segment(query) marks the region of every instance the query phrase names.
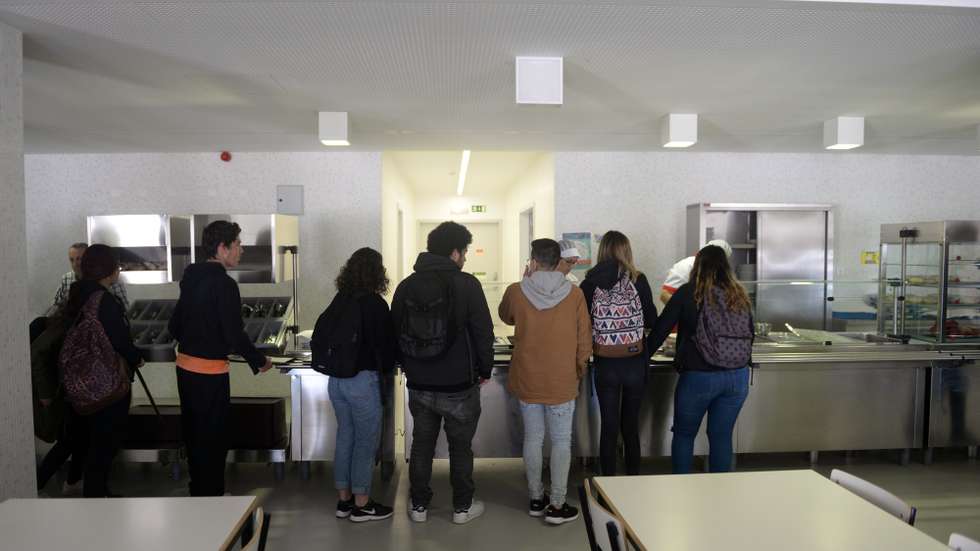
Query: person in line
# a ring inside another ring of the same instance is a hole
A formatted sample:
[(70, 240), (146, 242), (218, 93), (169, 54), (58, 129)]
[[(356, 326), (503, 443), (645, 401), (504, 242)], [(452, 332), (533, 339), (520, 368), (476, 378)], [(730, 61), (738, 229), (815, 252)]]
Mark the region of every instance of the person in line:
[(572, 273), (580, 258), (580, 254), (576, 246), (572, 241), (566, 240), (558, 241), (561, 251), (561, 257), (556, 270), (563, 274), (568, 281), (574, 285), (579, 285), (580, 282), (578, 277)]
[(667, 304), (649, 337), (648, 350), (657, 350), (675, 325), (679, 325), (677, 348), (674, 363), (680, 374), (675, 390), (672, 453), (673, 472), (679, 474), (689, 473), (692, 465), (694, 442), (704, 416), (708, 415), (709, 465), (711, 472), (727, 472), (732, 468), (732, 434), (737, 417), (748, 394), (752, 339), (754, 335), (750, 300), (745, 290), (734, 276), (725, 252), (721, 247), (710, 245), (703, 248), (696, 256), (690, 281), (680, 287)]
[(395, 356), (394, 331), (388, 305), (383, 296), (387, 292), (389, 283), (380, 253), (370, 248), (361, 248), (354, 252), (342, 268), (336, 279), (337, 294), (318, 322), (313, 339), (318, 342), (324, 338), (334, 358), (327, 359), (328, 392), (337, 420), (337, 430), (334, 463), (334, 483), (339, 495), (335, 517), (358, 522), (387, 519), (393, 515), (393, 509), (370, 499), (373, 467), (382, 429), (384, 410), (382, 387), (383, 379), (390, 376), (394, 368)]
[[(65, 309), (65, 319), (70, 323), (80, 318), (85, 308), (96, 308), (89, 301), (97, 301), (97, 318), (114, 350), (126, 363), (131, 384), (136, 370), (143, 365), (142, 354), (133, 343), (128, 322), (123, 305), (109, 290), (119, 277), (119, 262), (115, 252), (111, 247), (99, 243), (87, 248), (80, 261), (81, 278), (71, 285)], [(122, 398), (94, 412), (86, 412), (82, 417), (88, 442), (87, 449), (84, 455), (83, 492), (84, 497), (112, 497), (108, 487), (108, 480), (113, 459), (121, 444), (131, 400), (131, 393), (127, 392)]]
[(235, 353), (244, 358), (255, 374), (272, 369), (271, 361), (258, 351), (246, 333), (241, 315), (241, 299), (237, 283), (227, 274), (227, 270), (238, 265), (243, 251), (238, 224), (220, 220), (208, 224), (203, 231), (202, 243), (207, 260), (186, 267), (180, 283), (180, 294), (168, 327), (171, 334), (178, 343), (176, 374), (181, 410), (182, 434), (188, 454), (190, 496), (222, 496), (225, 491), (224, 473), (227, 450), (227, 424), (230, 407), (230, 386), (228, 354)]
[[(693, 255), (682, 259), (673, 265), (668, 272), (667, 276), (662, 286), (659, 298), (662, 304), (667, 304), (671, 297), (681, 286), (689, 281), (695, 258)], [(732, 249), (728, 242), (720, 239), (708, 241), (707, 245), (717, 246), (723, 249), (729, 261), (732, 255)]]
[(427, 251), (418, 256), (413, 273), (398, 285), (392, 301), (392, 315), (409, 391), (409, 407), (414, 423), (409, 469), (410, 487), (410, 518), (416, 522), (425, 522), (432, 495), (430, 484), (433, 457), (440, 426), (444, 426), (449, 448), (451, 481), (453, 489), (453, 523), (464, 524), (480, 516), (485, 511), (483, 502), (474, 498), (472, 442), (480, 416), (480, 385), (491, 377), (493, 356), (493, 322), (481, 284), (473, 275), (462, 272), (472, 235), (464, 226), (453, 222), (444, 222), (431, 231), (427, 238)]
[[(578, 510), (566, 502), (573, 419), (581, 378), (585, 375), (592, 346), (591, 322), (583, 293), (568, 281), (558, 267), (561, 260), (559, 243), (550, 239), (538, 239), (531, 243), (531, 274), (520, 282), (508, 286), (499, 307), (499, 316), (504, 323), (515, 326), (515, 343), (510, 366), (508, 387), (511, 393), (519, 399), (524, 427), (523, 453), (530, 497), (529, 514), (535, 517), (544, 517), (546, 523), (558, 525), (578, 519)], [(551, 483), (550, 500), (545, 491), (542, 476), (543, 449), (546, 427), (551, 441), (550, 469)]]
[[(47, 311), (46, 316), (54, 316), (59, 310), (63, 309), (68, 299), (70, 286), (75, 282), (81, 279), (81, 260), (89, 245), (84, 242), (78, 242), (69, 246), (68, 257), (71, 270), (62, 275), (60, 284), (51, 307)], [(117, 299), (123, 307), (124, 311), (128, 313), (129, 307), (128, 298), (124, 284), (117, 279), (110, 287), (110, 291)]]
[(595, 386), (600, 408), (601, 423), (600, 440), (600, 461), (602, 473), (607, 476), (615, 476), (617, 468), (617, 449), (618, 437), (621, 429), (624, 445), (626, 474), (639, 475), (640, 455), (639, 430), (639, 410), (645, 395), (650, 355), (645, 353), (645, 330), (654, 326), (657, 314), (648, 280), (635, 266), (629, 239), (619, 231), (608, 231), (601, 239), (598, 252), (597, 265), (588, 272), (581, 286), (587, 302), (592, 321)]

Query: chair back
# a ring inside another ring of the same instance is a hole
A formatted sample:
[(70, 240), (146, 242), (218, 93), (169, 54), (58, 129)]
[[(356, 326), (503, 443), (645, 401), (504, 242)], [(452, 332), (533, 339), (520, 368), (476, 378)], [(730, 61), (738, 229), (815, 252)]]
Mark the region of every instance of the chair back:
[(830, 479), (841, 486), (913, 526), (917, 510), (893, 494), (884, 489), (854, 475), (835, 468), (831, 473)]
[(266, 516), (261, 506), (255, 509), (253, 513), (253, 527), (252, 536), (248, 543), (242, 545), (242, 551), (259, 551), (264, 545), (264, 535), (267, 534), (267, 529), (265, 524)]
[(953, 551), (980, 551), (980, 542), (977, 541), (957, 533), (950, 534), (948, 545)]
[(627, 551), (622, 522), (598, 502), (592, 491), (590, 479), (586, 479), (582, 482), (585, 498), (582, 502), (583, 508), (587, 507), (589, 512), (588, 516), (591, 520), (591, 542), (594, 551)]

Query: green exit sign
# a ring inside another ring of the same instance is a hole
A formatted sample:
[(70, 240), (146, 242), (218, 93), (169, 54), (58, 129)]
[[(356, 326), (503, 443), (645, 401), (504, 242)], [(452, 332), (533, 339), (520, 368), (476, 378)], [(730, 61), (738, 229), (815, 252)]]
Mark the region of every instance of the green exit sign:
[(474, 213), (485, 213), (487, 208), (486, 205), (471, 205), (471, 212)]

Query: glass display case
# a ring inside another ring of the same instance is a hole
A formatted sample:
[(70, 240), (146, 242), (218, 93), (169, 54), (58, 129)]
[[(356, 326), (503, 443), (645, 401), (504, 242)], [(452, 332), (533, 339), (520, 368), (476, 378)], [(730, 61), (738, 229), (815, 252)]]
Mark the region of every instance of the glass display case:
[(878, 328), (880, 333), (908, 337), (936, 343), (967, 342), (980, 342), (980, 221), (949, 220), (945, 221), (882, 225), (879, 281)]

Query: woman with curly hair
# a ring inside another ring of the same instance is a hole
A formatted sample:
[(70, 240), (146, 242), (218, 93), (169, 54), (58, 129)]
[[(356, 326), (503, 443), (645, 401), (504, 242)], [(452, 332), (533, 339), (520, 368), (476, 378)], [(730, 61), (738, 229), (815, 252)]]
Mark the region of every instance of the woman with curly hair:
[(336, 280), (337, 294), (324, 314), (324, 327), (318, 322), (317, 331), (324, 330), (329, 335), (354, 335), (347, 341), (355, 343), (346, 365), (331, 365), (328, 392), (338, 422), (334, 468), (335, 485), (339, 495), (336, 517), (358, 522), (386, 519), (392, 517), (392, 509), (369, 499), (375, 454), (379, 444), (384, 407), (382, 399), (382, 379), (393, 370), (395, 357), (395, 341), (393, 324), (389, 308), (383, 296), (387, 291), (389, 283), (380, 253), (370, 248), (361, 248), (354, 253), (342, 268)]

